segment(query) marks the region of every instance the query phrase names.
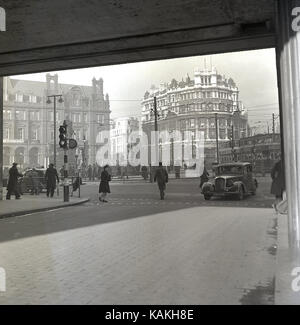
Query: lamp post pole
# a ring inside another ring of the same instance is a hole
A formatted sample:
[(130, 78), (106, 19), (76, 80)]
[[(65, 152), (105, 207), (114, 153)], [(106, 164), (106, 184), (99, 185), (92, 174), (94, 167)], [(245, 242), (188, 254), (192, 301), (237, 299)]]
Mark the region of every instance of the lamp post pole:
[(215, 129), (216, 145), (217, 161), (218, 165), (220, 163), (219, 160), (219, 143), (218, 139), (219, 141), (218, 126), (218, 115), (219, 114), (215, 113)]
[(56, 95), (51, 95), (47, 96), (47, 104), (51, 104), (51, 99), (49, 98), (53, 98), (54, 108), (53, 116), (54, 126), (54, 146), (53, 157), (53, 161), (55, 168), (57, 167), (56, 164), (56, 98), (59, 97), (58, 102), (61, 103), (63, 102), (62, 95), (60, 94)]

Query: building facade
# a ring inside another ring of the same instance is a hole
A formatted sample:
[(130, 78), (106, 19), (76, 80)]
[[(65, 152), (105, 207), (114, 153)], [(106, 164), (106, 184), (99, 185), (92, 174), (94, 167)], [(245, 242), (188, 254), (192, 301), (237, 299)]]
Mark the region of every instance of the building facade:
[[(4, 79), (4, 139), (3, 143), (4, 151), (3, 167), (10, 167), (13, 162), (17, 162), (21, 168), (40, 166), (46, 166), (53, 161), (54, 154), (54, 118), (56, 118), (56, 141), (58, 145), (59, 127), (66, 119), (73, 130), (72, 137), (77, 140), (79, 147), (75, 150), (69, 150), (76, 158), (76, 164), (95, 164), (96, 153), (99, 146), (96, 141), (97, 135), (101, 130), (109, 130), (110, 111), (109, 96), (103, 94), (103, 80), (93, 78), (91, 86), (84, 86), (58, 83), (58, 74), (53, 75), (47, 74), (45, 82), (19, 80), (8, 77)], [(62, 94), (63, 103), (56, 101), (56, 117), (54, 117), (54, 102), (47, 103), (47, 95)], [(57, 156), (57, 168), (61, 167), (63, 151), (57, 144), (56, 152)]]
[(113, 161), (116, 162), (116, 165), (127, 165), (129, 151), (130, 151), (129, 137), (131, 133), (139, 131), (140, 123), (139, 119), (131, 117), (125, 117), (123, 118), (117, 118), (113, 120), (110, 133), (111, 156)]
[[(153, 87), (145, 93), (142, 103), (142, 116), (143, 130), (148, 134), (154, 130), (154, 97), (156, 97), (158, 118), (158, 130), (162, 131), (166, 130), (170, 132), (176, 130), (181, 132), (190, 131), (194, 134), (195, 147), (197, 144), (196, 131), (202, 131), (204, 135), (204, 151), (206, 163), (209, 166), (217, 160), (216, 143), (216, 125), (217, 123), (218, 139), (219, 143), (225, 142), (231, 138), (233, 129), (233, 138), (238, 139), (248, 136), (249, 129), (247, 113), (239, 99), (239, 90), (232, 78), (227, 78), (219, 74), (215, 68), (201, 71), (197, 68), (194, 72), (194, 80), (188, 76), (185, 80), (178, 81), (174, 79), (169, 84), (163, 84), (158, 88)], [(176, 159), (171, 152), (171, 165)]]

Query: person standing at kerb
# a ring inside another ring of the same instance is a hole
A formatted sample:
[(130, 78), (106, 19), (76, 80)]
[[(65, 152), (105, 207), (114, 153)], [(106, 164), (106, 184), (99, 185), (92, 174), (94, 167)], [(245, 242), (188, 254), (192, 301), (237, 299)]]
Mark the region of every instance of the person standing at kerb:
[(49, 168), (46, 171), (45, 176), (47, 187), (47, 197), (49, 197), (49, 193), (51, 198), (53, 197), (55, 188), (56, 188), (56, 180), (58, 184), (59, 183), (59, 179), (57, 171), (54, 167), (54, 164), (50, 163), (52, 164), (49, 164)]
[(18, 187), (18, 179), (19, 177), (23, 177), (24, 176), (20, 173), (19, 172), (17, 168), (17, 163), (13, 163), (12, 167), (9, 170), (9, 178), (7, 186), (7, 192), (6, 199), (9, 200), (10, 200), (12, 192), (13, 194), (14, 192), (16, 200), (17, 199), (20, 199), (20, 195)]
[(160, 194), (161, 201), (162, 200), (164, 200), (166, 187), (166, 183), (168, 183), (168, 174), (166, 170), (162, 165), (162, 162), (159, 162), (159, 166), (155, 172), (154, 177), (154, 182), (158, 181), (157, 182), (159, 188)]
[(283, 192), (285, 189), (285, 179), (284, 168), (282, 160), (281, 159), (277, 162), (276, 162), (271, 171), (272, 184), (271, 187), (271, 194), (275, 195), (275, 200), (273, 204), (273, 206), (276, 212), (277, 212), (277, 206), (280, 201), (282, 201), (283, 197)]

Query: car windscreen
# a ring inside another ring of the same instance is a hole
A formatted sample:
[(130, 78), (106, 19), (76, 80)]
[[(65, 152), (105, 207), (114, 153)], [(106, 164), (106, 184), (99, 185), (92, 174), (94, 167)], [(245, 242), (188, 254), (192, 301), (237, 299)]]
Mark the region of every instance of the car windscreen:
[(243, 174), (243, 167), (241, 166), (237, 166), (233, 165), (235, 166), (219, 166), (218, 169), (218, 175), (239, 175)]

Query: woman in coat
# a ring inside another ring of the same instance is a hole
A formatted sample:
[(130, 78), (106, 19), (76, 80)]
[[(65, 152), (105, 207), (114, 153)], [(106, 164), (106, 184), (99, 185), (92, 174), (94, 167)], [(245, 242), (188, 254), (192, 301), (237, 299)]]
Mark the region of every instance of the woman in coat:
[(205, 166), (202, 174), (200, 177), (200, 183), (199, 187), (202, 188), (203, 184), (206, 182), (208, 182), (209, 178), (209, 174), (207, 170), (206, 171), (206, 167)]
[(271, 194), (275, 195), (275, 201), (273, 205), (273, 206), (277, 212), (277, 204), (282, 200), (283, 192), (285, 189), (285, 181), (284, 168), (282, 162), (282, 160), (279, 160), (274, 166), (272, 169), (271, 174), (272, 181), (271, 190)]
[(101, 178), (99, 188), (99, 200), (103, 202), (107, 202), (109, 201), (105, 200), (107, 193), (110, 193), (110, 189), (109, 182), (111, 181), (111, 177), (107, 170), (109, 166), (107, 165), (103, 167), (105, 168), (104, 169), (101, 174)]

